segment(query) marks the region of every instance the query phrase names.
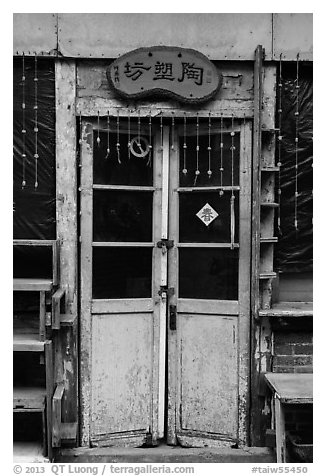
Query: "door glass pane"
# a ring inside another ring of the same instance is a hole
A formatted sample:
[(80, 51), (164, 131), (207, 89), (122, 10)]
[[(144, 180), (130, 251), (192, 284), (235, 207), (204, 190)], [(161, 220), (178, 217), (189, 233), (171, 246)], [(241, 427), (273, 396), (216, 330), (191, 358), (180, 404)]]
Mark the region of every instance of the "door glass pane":
[[(221, 197), (217, 190), (216, 192), (188, 192), (179, 193), (179, 241), (182, 242), (231, 243), (231, 191), (226, 191)], [(234, 210), (235, 218), (235, 242), (238, 242), (239, 199), (239, 193), (235, 192)], [(211, 221), (210, 220), (215, 216), (214, 212), (219, 215)], [(206, 207), (207, 203), (210, 206)]]
[(147, 242), (152, 242), (152, 206), (153, 196), (152, 192), (109, 191), (105, 190), (94, 190), (93, 201), (93, 241), (113, 241), (126, 242), (130, 241)]
[(238, 300), (238, 249), (231, 250), (227, 249), (179, 248), (179, 297), (184, 298), (212, 299), (227, 300)]
[[(135, 156), (131, 151), (128, 155), (128, 132), (126, 127), (120, 129), (119, 134), (120, 153), (118, 157), (117, 145), (117, 133), (112, 131), (109, 136), (109, 144), (110, 154), (107, 153), (108, 145), (108, 135), (107, 131), (99, 131), (99, 137), (100, 141), (98, 142), (98, 136), (97, 131), (94, 131), (93, 155), (94, 159), (93, 171), (94, 177), (94, 184), (98, 184), (152, 186), (153, 182), (153, 170), (151, 153), (148, 148), (150, 143), (148, 134), (141, 133), (141, 146), (143, 150), (148, 151), (144, 157)], [(133, 145), (132, 149), (138, 155), (142, 153), (137, 146), (138, 140), (138, 134), (131, 132), (130, 137)]]
[(140, 298), (151, 297), (152, 269), (152, 248), (99, 247), (93, 247), (93, 298), (97, 299), (114, 298)]
[[(186, 139), (187, 149), (183, 148), (185, 138), (181, 135), (179, 139), (180, 154), (179, 175), (179, 182), (181, 187), (208, 186), (232, 186), (232, 154), (231, 152), (232, 138), (229, 131), (222, 134), (223, 145), (223, 149), (220, 148), (221, 140), (220, 134), (211, 134), (211, 168), (212, 174), (209, 179), (207, 172), (209, 169), (209, 160), (207, 147), (209, 143), (208, 135), (199, 135), (199, 151), (198, 158), (200, 174), (198, 176), (195, 185), (195, 172), (197, 168), (197, 152), (196, 154), (197, 139), (195, 135), (189, 136)], [(233, 152), (233, 186), (239, 185), (239, 162), (240, 140), (240, 133), (237, 131), (233, 137), (233, 143), (235, 148)], [(182, 173), (185, 168), (187, 169), (187, 174)], [(223, 151), (221, 164), (221, 150)], [(186, 151), (186, 160), (183, 152)], [(221, 165), (223, 170), (221, 175)]]

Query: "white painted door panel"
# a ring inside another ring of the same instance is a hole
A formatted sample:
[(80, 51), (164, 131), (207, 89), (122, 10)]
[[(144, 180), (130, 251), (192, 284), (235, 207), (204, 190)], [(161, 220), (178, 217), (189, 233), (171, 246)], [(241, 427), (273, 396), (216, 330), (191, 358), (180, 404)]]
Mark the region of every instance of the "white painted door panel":
[(91, 408), (92, 422), (91, 438), (110, 433), (116, 433), (143, 430), (148, 433), (150, 425), (150, 413), (152, 394), (153, 358), (152, 354), (153, 350), (152, 314), (124, 314), (116, 315), (92, 315), (92, 404)]
[(221, 434), (233, 438), (237, 438), (237, 400), (238, 396), (237, 375), (237, 351), (236, 336), (237, 318), (229, 316), (196, 315), (190, 314), (186, 315), (178, 314), (178, 324), (180, 328), (181, 357), (181, 428), (187, 430), (194, 430), (205, 433)]

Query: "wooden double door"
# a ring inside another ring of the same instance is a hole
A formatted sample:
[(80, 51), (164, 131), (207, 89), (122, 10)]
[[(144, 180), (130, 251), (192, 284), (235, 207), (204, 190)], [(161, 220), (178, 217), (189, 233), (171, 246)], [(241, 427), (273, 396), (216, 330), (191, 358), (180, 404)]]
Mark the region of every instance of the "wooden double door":
[(107, 119), (83, 119), (81, 130), (80, 225), (81, 244), (80, 248), (81, 302), (80, 335), (80, 396), (81, 440), (83, 445), (155, 444), (162, 438), (169, 444), (181, 444), (190, 446), (243, 444), (247, 443), (248, 423), (250, 342), (249, 334), (250, 296), (251, 158), (251, 122), (235, 119), (222, 121), (205, 118), (162, 118), (157, 121), (145, 117), (134, 121), (120, 116)]

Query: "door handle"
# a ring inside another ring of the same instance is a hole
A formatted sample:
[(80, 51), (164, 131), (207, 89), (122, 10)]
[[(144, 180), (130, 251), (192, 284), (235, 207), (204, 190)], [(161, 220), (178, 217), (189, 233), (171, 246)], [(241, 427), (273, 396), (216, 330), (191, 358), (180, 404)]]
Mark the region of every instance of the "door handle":
[(177, 326), (176, 328), (177, 321), (176, 323), (177, 313), (177, 309), (176, 305), (170, 305), (169, 308), (169, 324), (170, 330), (176, 330)]

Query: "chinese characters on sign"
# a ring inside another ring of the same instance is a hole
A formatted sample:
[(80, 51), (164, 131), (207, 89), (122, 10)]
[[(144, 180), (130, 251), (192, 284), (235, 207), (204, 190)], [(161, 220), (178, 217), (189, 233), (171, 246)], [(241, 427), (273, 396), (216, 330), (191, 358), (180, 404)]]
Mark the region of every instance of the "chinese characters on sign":
[(207, 202), (202, 209), (195, 215), (207, 226), (212, 223), (213, 220), (219, 216), (219, 215)]
[(221, 85), (221, 76), (211, 62), (203, 55), (197, 51), (173, 47), (151, 47), (132, 51), (114, 61), (107, 72), (110, 84), (122, 95), (128, 97), (134, 97), (147, 95), (153, 93), (172, 96), (187, 102), (201, 102), (209, 99), (217, 92)]

